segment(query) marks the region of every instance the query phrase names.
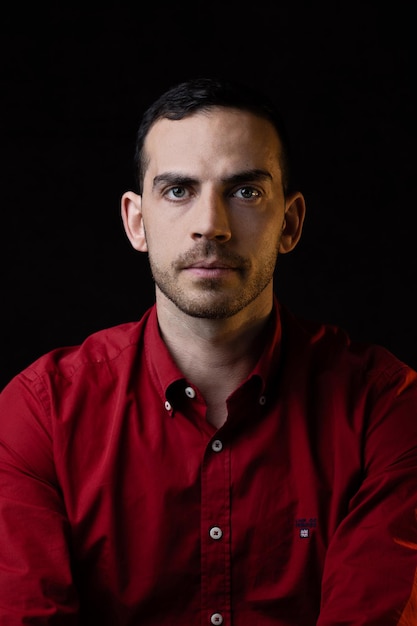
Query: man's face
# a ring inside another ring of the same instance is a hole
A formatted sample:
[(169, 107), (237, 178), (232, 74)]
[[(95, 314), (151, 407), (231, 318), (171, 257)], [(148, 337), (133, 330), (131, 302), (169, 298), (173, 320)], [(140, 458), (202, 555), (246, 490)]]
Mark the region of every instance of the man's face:
[(188, 315), (213, 319), (233, 316), (258, 299), (260, 305), (271, 298), (273, 274), (278, 254), (285, 213), (285, 205), (279, 161), (280, 143), (273, 126), (267, 121), (248, 112), (217, 107), (207, 112), (199, 112), (181, 120), (159, 119), (150, 130), (145, 143), (145, 152), (148, 163), (144, 178), (141, 211), (151, 269), (156, 286), (157, 298), (166, 298)]

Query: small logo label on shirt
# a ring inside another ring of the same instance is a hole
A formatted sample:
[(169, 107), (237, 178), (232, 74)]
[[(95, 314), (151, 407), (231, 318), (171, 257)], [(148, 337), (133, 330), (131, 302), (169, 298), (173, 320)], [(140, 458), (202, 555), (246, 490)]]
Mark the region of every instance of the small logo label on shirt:
[(299, 518), (295, 520), (295, 525), (298, 530), (299, 528), (299, 534), (300, 538), (310, 538), (311, 530), (317, 528), (317, 518)]

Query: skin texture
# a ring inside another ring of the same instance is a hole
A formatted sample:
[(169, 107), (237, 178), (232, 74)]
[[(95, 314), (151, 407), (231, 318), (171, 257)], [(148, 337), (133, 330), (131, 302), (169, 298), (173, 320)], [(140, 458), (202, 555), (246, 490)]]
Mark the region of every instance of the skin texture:
[(279, 160), (280, 141), (270, 122), (249, 112), (214, 106), (208, 111), (200, 111), (180, 120), (160, 119), (152, 126), (145, 141), (147, 161), (142, 197), (128, 190), (122, 197), (122, 216), (127, 235), (134, 249), (148, 254), (155, 285), (159, 324), (165, 341), (184, 373), (203, 389), (208, 404), (211, 396), (207, 373), (209, 367), (217, 404), (244, 378), (257, 356), (255, 345), (272, 308), (273, 294), (273, 274), (278, 255), (292, 251), (300, 238), (305, 210), (304, 198), (299, 192), (284, 198)]

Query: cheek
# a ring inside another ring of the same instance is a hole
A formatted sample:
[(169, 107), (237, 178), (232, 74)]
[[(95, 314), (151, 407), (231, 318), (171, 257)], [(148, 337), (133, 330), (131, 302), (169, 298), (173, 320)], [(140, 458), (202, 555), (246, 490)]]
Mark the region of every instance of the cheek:
[(284, 219), (284, 210), (274, 207), (274, 206), (261, 207), (258, 211), (255, 207), (252, 211), (243, 212), (239, 215), (233, 216), (233, 225), (237, 232), (255, 239), (258, 241), (271, 239), (272, 240), (277, 239), (281, 232)]
[(179, 248), (179, 244), (172, 231), (173, 229), (165, 230), (161, 228), (155, 232), (154, 230), (150, 230), (147, 234), (146, 240), (147, 244), (149, 257), (152, 261), (160, 266), (167, 265), (178, 256)]
[(282, 231), (281, 231), (276, 222), (272, 224), (270, 223), (263, 224), (258, 227), (254, 225), (246, 231), (245, 240), (251, 249), (255, 249), (260, 256), (270, 255), (271, 252), (276, 250), (279, 246)]
[(169, 228), (164, 220), (155, 220), (155, 216), (149, 217), (149, 215), (144, 215), (143, 218), (144, 231), (149, 250), (156, 249), (168, 244), (170, 239), (169, 234)]

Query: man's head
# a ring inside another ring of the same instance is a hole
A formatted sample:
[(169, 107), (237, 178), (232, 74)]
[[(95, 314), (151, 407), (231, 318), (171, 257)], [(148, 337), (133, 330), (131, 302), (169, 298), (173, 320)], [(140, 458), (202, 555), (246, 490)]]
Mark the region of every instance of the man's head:
[(288, 252), (294, 248), (300, 237), (304, 216), (304, 200), (300, 192), (288, 192), (287, 146), (277, 128), (277, 118), (261, 99), (251, 92), (204, 79), (181, 85), (161, 97), (147, 112), (139, 134), (137, 157), (141, 193), (126, 192), (122, 199), (122, 215), (127, 235), (136, 251), (148, 252), (159, 305), (175, 305), (177, 310), (194, 317), (217, 319), (230, 318), (243, 311), (255, 316), (260, 309), (265, 312), (272, 305), (272, 280), (278, 254)]

